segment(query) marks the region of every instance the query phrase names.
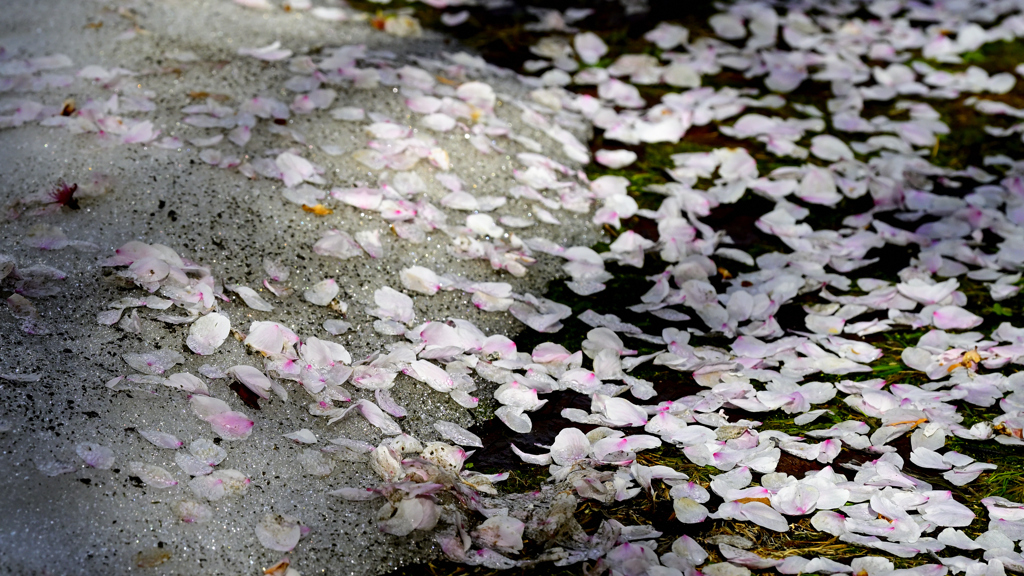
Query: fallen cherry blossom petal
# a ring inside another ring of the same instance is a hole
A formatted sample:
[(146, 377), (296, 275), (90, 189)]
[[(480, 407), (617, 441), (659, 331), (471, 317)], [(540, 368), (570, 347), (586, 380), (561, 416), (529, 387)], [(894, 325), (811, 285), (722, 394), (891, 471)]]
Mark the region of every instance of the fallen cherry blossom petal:
[(161, 467), (144, 463), (142, 462), (134, 461), (129, 463), (129, 470), (131, 474), (140, 478), (146, 485), (160, 489), (168, 488), (179, 484), (168, 471)]
[(613, 169), (618, 169), (626, 167), (636, 161), (637, 157), (636, 153), (628, 150), (610, 150), (602, 149), (595, 152), (595, 159), (598, 163)]
[(230, 321), (226, 316), (214, 312), (201, 317), (191, 324), (186, 343), (191, 350), (197, 354), (204, 355), (210, 355), (223, 344), (230, 332)]
[(171, 449), (178, 449), (185, 444), (174, 436), (170, 434), (154, 430), (140, 430), (137, 432), (144, 438), (152, 444), (160, 448)]
[(76, 452), (81, 459), (90, 467), (101, 469), (109, 469), (113, 466), (115, 459), (114, 452), (109, 448), (95, 443), (85, 442), (76, 446)]
[(267, 514), (255, 525), (255, 531), (257, 538), (262, 545), (273, 550), (285, 552), (291, 551), (298, 543), (302, 535), (298, 518), (289, 515), (273, 514)]
[(439, 420), (434, 422), (433, 426), (442, 437), (462, 446), (479, 447), (483, 447), (482, 441), (479, 437), (458, 425), (445, 421)]

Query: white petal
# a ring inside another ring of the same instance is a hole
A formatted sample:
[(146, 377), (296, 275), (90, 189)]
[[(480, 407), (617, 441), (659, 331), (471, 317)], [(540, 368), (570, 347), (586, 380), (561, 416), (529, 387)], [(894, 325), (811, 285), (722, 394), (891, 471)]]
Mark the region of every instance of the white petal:
[(975, 514), (967, 507), (951, 499), (934, 502), (930, 501), (919, 509), (925, 520), (932, 522), (940, 526), (951, 527), (962, 527), (969, 526), (975, 518)]
[(299, 454), (297, 459), (304, 473), (312, 476), (323, 477), (330, 475), (334, 469), (336, 461), (319, 450), (306, 448)]
[(490, 517), (477, 527), (473, 534), (485, 548), (495, 548), (505, 551), (520, 551), (523, 547), (522, 536), (525, 526), (521, 520), (504, 515)]
[(440, 132), (446, 132), (452, 130), (456, 125), (456, 120), (447, 114), (439, 113), (433, 113), (423, 117), (420, 121), (421, 125), (428, 129)]
[(180, 521), (187, 523), (201, 523), (209, 521), (213, 516), (213, 512), (211, 508), (203, 503), (192, 500), (185, 500), (178, 502), (174, 507)]
[(504, 234), (504, 230), (496, 224), (493, 218), (486, 214), (473, 214), (466, 217), (466, 226), (476, 234), (482, 236), (489, 236), (492, 238), (499, 238)]
[(551, 449), (551, 458), (557, 464), (563, 466), (572, 464), (589, 456), (591, 445), (589, 440), (583, 432), (575, 428), (566, 428), (561, 430), (554, 440)]
[(782, 532), (788, 531), (789, 527), (788, 523), (782, 515), (770, 507), (760, 502), (750, 502), (742, 504), (742, 514), (745, 518), (758, 525), (775, 531)]
[(690, 498), (686, 497), (680, 497), (673, 500), (673, 508), (676, 518), (681, 522), (685, 524), (693, 524), (703, 522), (707, 517), (709, 513), (706, 507)]
[(266, 355), (280, 354), (286, 349), (299, 342), (298, 336), (288, 328), (276, 322), (268, 321), (254, 321), (250, 326), (248, 335), (243, 343)]
[(268, 391), (272, 389), (273, 383), (262, 371), (252, 366), (246, 365), (236, 365), (225, 371), (256, 394), (265, 399), (269, 398)]
[(532, 429), (532, 422), (528, 415), (523, 413), (523, 409), (510, 406), (502, 406), (495, 411), (495, 415), (505, 424), (514, 431), (523, 434), (529, 433)]
[(155, 488), (168, 488), (178, 483), (166, 469), (153, 465), (146, 464), (142, 462), (135, 461), (129, 463), (129, 470), (131, 474), (138, 477), (146, 484)]
[(239, 471), (231, 469), (219, 469), (210, 474), (193, 478), (189, 483), (190, 488), (196, 496), (214, 501), (230, 496), (244, 494), (252, 481)]
[(343, 260), (363, 255), (364, 251), (348, 233), (337, 230), (329, 230), (314, 244), (313, 249), (315, 253), (324, 256), (328, 256)]
[(385, 517), (384, 510), (393, 510), (395, 514), (379, 525), (380, 531), (397, 536), (405, 536), (412, 532), (422, 522), (425, 513), (423, 499), (415, 498), (407, 498), (400, 501), (397, 506), (390, 503), (385, 503), (377, 517)]
[(446, 421), (440, 420), (433, 423), (433, 427), (445, 438), (453, 442), (462, 446), (479, 447), (483, 447), (482, 441), (478, 436), (456, 424)]
[(470, 455), (462, 448), (457, 446), (453, 446), (440, 442), (432, 442), (423, 447), (421, 455), (424, 459), (434, 463), (453, 473), (458, 473), (462, 468), (463, 464)]
[(351, 323), (335, 319), (328, 319), (323, 322), (323, 329), (333, 335), (340, 335), (345, 333), (352, 327)]
[(468, 82), (459, 86), (456, 91), (456, 95), (465, 102), (482, 109), (489, 109), (493, 108), (497, 98), (493, 88), (488, 84), (481, 82)]
[(944, 300), (959, 287), (959, 283), (955, 278), (951, 278), (943, 282), (935, 283), (929, 283), (919, 279), (915, 278), (904, 283), (900, 283), (896, 286), (900, 294), (925, 305), (936, 304)]
[(416, 360), (410, 364), (410, 368), (405, 371), (406, 374), (426, 384), (435, 390), (441, 392), (451, 392), (455, 387), (455, 383), (451, 376), (443, 369), (434, 364), (424, 360)]
[(317, 438), (313, 432), (307, 429), (301, 429), (293, 433), (284, 434), (283, 436), (298, 443), (309, 444), (313, 444), (317, 442)]
[(254, 290), (245, 286), (231, 284), (224, 287), (238, 294), (249, 308), (261, 311), (273, 311), (274, 307), (265, 300)]
[(113, 466), (115, 458), (113, 451), (109, 448), (94, 443), (86, 442), (76, 445), (76, 452), (83, 461), (89, 466), (100, 469), (109, 469)]
[(607, 462), (609, 457), (622, 453), (631, 458), (633, 452), (640, 450), (656, 448), (661, 446), (662, 442), (659, 438), (648, 435), (634, 435), (621, 438), (607, 437), (595, 442), (592, 447), (592, 452), (595, 459)]
[(827, 161), (853, 160), (853, 153), (847, 145), (840, 139), (831, 135), (823, 134), (814, 137), (811, 141), (810, 153), (817, 157)]
[(408, 414), (407, 410), (396, 402), (390, 394), (389, 390), (379, 388), (373, 391), (379, 407), (392, 416), (401, 418), (407, 416)]
[(608, 48), (601, 38), (592, 32), (585, 32), (577, 34), (574, 38), (573, 44), (576, 51), (584, 63), (592, 65), (598, 62), (598, 60), (608, 52)]
[(911, 452), (910, 459), (914, 464), (923, 468), (942, 470), (949, 470), (952, 466), (944, 461), (941, 455), (934, 451), (923, 447), (918, 447)]
[(512, 450), (516, 454), (525, 462), (536, 465), (548, 465), (552, 462), (550, 454), (534, 455), (523, 452), (514, 444), (510, 444)]
[(742, 20), (739, 16), (731, 13), (719, 13), (709, 18), (709, 23), (718, 37), (728, 40), (736, 40), (744, 38), (747, 33)]
[(123, 354), (122, 357), (131, 367), (146, 374), (158, 375), (173, 367), (176, 364), (184, 362), (184, 357), (179, 353), (169, 349), (163, 349), (152, 352), (136, 354)]
[(946, 528), (938, 535), (937, 539), (942, 543), (949, 546), (965, 550), (975, 550), (983, 548), (962, 531), (951, 528)]
[(976, 327), (983, 322), (982, 318), (964, 309), (957, 306), (943, 306), (932, 313), (933, 319), (935, 326), (943, 330), (952, 329), (968, 329)]
[(407, 324), (415, 319), (415, 313), (413, 310), (413, 302), (410, 297), (395, 290), (387, 286), (385, 286), (375, 291), (374, 296), (375, 303), (379, 307), (371, 313), (382, 319), (390, 319)]
[(167, 377), (164, 383), (170, 387), (191, 393), (208, 395), (209, 391), (205, 382), (193, 375), (185, 372), (180, 372)]
[(213, 467), (195, 456), (184, 451), (180, 451), (175, 454), (175, 463), (185, 472), (191, 476), (199, 476), (209, 474), (213, 472)]
[(598, 163), (613, 169), (623, 168), (635, 162), (637, 158), (637, 154), (629, 150), (614, 150), (600, 149), (595, 154), (595, 159)]
[(814, 511), (816, 502), (818, 501), (819, 493), (818, 489), (808, 484), (796, 483), (784, 487), (776, 494), (772, 498), (772, 505), (778, 510), (784, 514), (791, 515), (804, 515)]
[(684, 535), (673, 541), (671, 549), (678, 557), (690, 560), (695, 565), (699, 565), (705, 562), (708, 557), (708, 553), (691, 537)]
[(343, 487), (327, 493), (331, 496), (339, 496), (350, 501), (363, 501), (375, 499), (381, 496), (379, 493), (371, 489)]
[(332, 278), (328, 278), (317, 283), (308, 289), (304, 291), (303, 296), (306, 301), (319, 306), (326, 306), (337, 297), (340, 291), (336, 281)]
[(231, 407), (225, 401), (205, 395), (194, 395), (189, 398), (190, 405), (197, 417), (203, 420), (207, 420), (214, 415), (231, 411)]
[(255, 532), (259, 541), (264, 547), (283, 552), (292, 551), (301, 537), (300, 521), (291, 515), (267, 514), (256, 525)]
[(141, 436), (154, 445), (161, 448), (170, 449), (177, 449), (185, 444), (174, 436), (170, 434), (154, 430), (141, 430), (137, 430)]
[(402, 434), (401, 427), (388, 415), (380, 409), (377, 405), (370, 401), (365, 399), (356, 401), (352, 406), (342, 411), (328, 421), (328, 425), (345, 417), (354, 410), (362, 415), (371, 424), (381, 429), (385, 434), (392, 435)]
[(201, 317), (192, 323), (186, 343), (193, 352), (200, 355), (210, 355), (223, 344), (230, 332), (230, 320), (224, 315), (214, 312)]
[(275, 163), (281, 172), (284, 183), (286, 187), (291, 188), (314, 176), (315, 172), (313, 166), (308, 160), (288, 152), (284, 152), (275, 159)]
[(834, 206), (844, 197), (838, 192), (835, 180), (831, 172), (823, 168), (815, 166), (808, 166), (804, 177), (800, 182), (796, 195), (806, 202), (829, 206)]
[(440, 278), (433, 271), (421, 266), (415, 266), (403, 269), (400, 273), (400, 277), (403, 287), (409, 290), (429, 295), (437, 293), (440, 287)]
[(371, 258), (381, 258), (384, 254), (384, 250), (379, 230), (366, 230), (355, 233), (355, 241), (362, 247)]
[(244, 414), (233, 411), (228, 411), (213, 415), (207, 419), (215, 433), (220, 437), (226, 440), (244, 440), (250, 435), (255, 423)]
[(211, 466), (215, 466), (221, 463), (227, 456), (227, 451), (208, 439), (201, 438), (194, 441), (189, 445), (188, 449), (191, 454)]

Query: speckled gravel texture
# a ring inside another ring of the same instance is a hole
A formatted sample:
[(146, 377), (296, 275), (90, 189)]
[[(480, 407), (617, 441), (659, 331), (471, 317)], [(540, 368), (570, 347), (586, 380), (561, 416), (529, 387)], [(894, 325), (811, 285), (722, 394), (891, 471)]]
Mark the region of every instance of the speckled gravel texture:
[[(95, 315), (117, 298), (143, 296), (143, 290), (122, 284), (98, 263), (128, 240), (162, 244), (211, 269), (218, 280), (260, 288), (263, 256), (278, 258), (293, 271), (289, 283), (298, 293), (269, 312), (255, 312), (234, 301), (219, 308), (242, 331), (253, 320), (277, 320), (303, 336), (330, 337), (319, 325), (338, 313), (303, 302), (300, 290), (328, 276), (338, 279), (354, 330), (337, 338), (359, 359), (396, 339), (375, 334), (365, 309), (380, 286), (401, 287), (396, 272), (415, 263), (473, 279), (511, 282), (517, 291), (542, 294), (545, 284), (560, 273), (559, 262), (543, 257), (522, 280), (494, 272), (485, 261), (454, 261), (442, 234), (417, 246), (386, 233), (384, 258), (335, 261), (313, 254), (311, 246), (325, 229), (387, 229), (378, 217), (343, 206), (320, 218), (281, 198), (279, 181), (247, 179), (237, 172), (207, 166), (189, 146), (173, 151), (138, 145), (106, 147), (92, 135), (34, 125), (0, 131), (0, 199), (3, 203), (54, 185), (58, 178), (83, 183), (100, 174), (110, 176), (110, 192), (82, 202), (82, 208), (42, 218), (25, 217), (0, 224), (0, 252), (14, 257), (20, 267), (45, 263), (69, 274), (57, 296), (33, 299), (51, 335), (26, 335), (6, 308), (0, 309), (0, 373), (39, 374), (38, 382), (0, 381), (0, 574), (259, 574), (282, 555), (259, 545), (252, 528), (268, 512), (295, 515), (314, 530), (289, 556), (301, 574), (376, 574), (435, 553), (430, 533), (401, 538), (379, 534), (374, 517), (379, 503), (345, 501), (325, 495), (332, 488), (374, 484), (366, 465), (341, 462), (326, 479), (304, 475), (296, 459), (303, 448), (280, 435), (310, 427), (321, 440), (342, 436), (378, 443), (381, 433), (358, 417), (328, 425), (307, 413), (301, 390), (287, 404), (276, 399), (257, 411), (245, 407), (221, 379), (210, 383), (211, 393), (254, 418), (257, 426), (249, 440), (222, 443), (229, 455), (220, 467), (238, 469), (253, 479), (246, 495), (213, 502), (214, 519), (202, 524), (181, 524), (171, 506), (192, 496), (171, 452), (149, 444), (135, 430), (160, 429), (187, 442), (214, 435), (191, 411), (183, 393), (165, 387), (136, 385), (129, 391), (112, 392), (103, 383), (130, 370), (120, 358), (123, 353), (171, 348), (187, 356), (183, 369), (195, 374), (200, 365), (260, 364), (232, 337), (211, 357), (194, 356), (183, 346), (188, 327), (164, 325), (144, 310), (141, 336), (97, 324)], [(218, 0), (143, 1), (118, 5), (108, 2), (37, 0), (0, 6), (0, 46), (28, 57), (61, 52), (74, 59), (74, 71), (90, 63), (139, 70), (177, 66), (161, 55), (174, 50), (194, 51), (201, 59), (177, 70), (139, 77), (140, 89), (155, 91), (157, 110), (147, 115), (165, 134), (194, 139), (211, 133), (179, 123), (190, 90), (226, 94), (237, 100), (265, 93), (289, 102), (281, 84), (290, 77), (286, 62), (268, 63), (235, 55), (239, 46), (262, 46), (277, 40), (300, 55), (324, 47), (363, 43), (371, 50), (388, 50), (403, 58), (458, 50), (455, 44), (432, 32), (413, 40), (384, 35), (363, 22), (334, 24), (280, 11), (266, 14)], [(516, 145), (509, 144), (509, 155), (484, 156), (455, 136), (438, 138), (451, 155), (454, 172), (483, 194), (501, 194), (513, 185)], [(446, 397), (401, 375), (393, 396), (411, 412), (401, 426), (426, 441), (438, 438), (430, 424), (438, 417), (468, 426), (474, 416)], [(487, 332), (513, 335), (524, 327), (505, 313), (479, 313), (461, 291), (414, 297), (418, 320), (466, 317)], [(311, 144), (333, 144), (351, 151), (365, 145), (364, 122), (339, 122), (323, 112), (293, 120)], [(346, 156), (331, 157), (311, 146), (307, 158), (326, 167), (328, 186), (375, 185), (378, 176)], [(372, 90), (340, 89), (336, 105), (359, 106), (401, 118), (406, 114), (400, 95), (383, 86)], [(40, 251), (23, 244), (28, 229), (40, 222), (60, 227), (71, 239), (96, 243), (98, 251)], [(527, 232), (569, 245), (588, 245), (599, 237), (586, 215), (563, 214), (565, 226), (537, 226)], [(161, 491), (129, 478), (128, 463), (137, 460), (170, 469), (180, 484)], [(111, 447), (117, 458), (112, 470), (88, 469), (74, 453), (79, 442), (95, 442)], [(71, 87), (35, 95), (48, 105), (105, 94), (81, 79)], [(136, 567), (136, 554), (157, 548), (169, 553), (169, 559), (153, 569)], [(116, 11), (130, 6), (145, 32), (126, 42), (113, 39), (133, 24)], [(280, 137), (258, 136), (245, 148), (249, 152), (292, 145)], [(488, 79), (498, 92), (524, 95), (526, 90), (513, 79)], [(422, 164), (418, 169), (435, 200), (445, 193)], [(525, 135), (534, 133), (510, 110), (499, 114)], [(60, 463), (74, 465), (76, 471), (51, 477), (40, 471)], [(529, 208), (512, 199), (503, 213), (524, 215)], [(545, 153), (568, 163), (547, 140)], [(102, 29), (84, 27), (102, 20)]]

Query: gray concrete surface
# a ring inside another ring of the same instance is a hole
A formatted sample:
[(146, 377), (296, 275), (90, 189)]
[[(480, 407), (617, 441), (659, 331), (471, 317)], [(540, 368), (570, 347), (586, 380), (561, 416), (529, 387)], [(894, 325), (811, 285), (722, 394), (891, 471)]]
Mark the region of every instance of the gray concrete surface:
[[(239, 470), (253, 479), (246, 495), (213, 502), (214, 516), (208, 523), (180, 523), (171, 506), (191, 495), (170, 451), (159, 449), (138, 436), (136, 429), (161, 429), (187, 442), (213, 436), (208, 425), (194, 416), (183, 393), (161, 386), (135, 384), (127, 391), (109, 391), (104, 382), (130, 372), (120, 355), (168, 347), (186, 354), (184, 369), (194, 374), (203, 363), (225, 368), (238, 363), (260, 364), (232, 337), (211, 357), (192, 356), (184, 346), (187, 327), (165, 325), (143, 312), (141, 335), (97, 324), (96, 315), (112, 300), (144, 293), (115, 281), (98, 263), (126, 241), (158, 242), (211, 269), (218, 279), (259, 288), (263, 256), (277, 257), (292, 270), (291, 285), (299, 289), (325, 277), (338, 278), (354, 330), (337, 338), (359, 359), (396, 339), (375, 334), (364, 309), (380, 286), (400, 287), (397, 271), (414, 263), (474, 279), (512, 282), (518, 292), (541, 292), (561, 263), (544, 257), (522, 280), (494, 272), (484, 261), (457, 261), (447, 254), (446, 241), (412, 245), (386, 234), (384, 258), (331, 261), (313, 254), (310, 247), (324, 229), (384, 229), (379, 219), (346, 206), (323, 218), (309, 214), (281, 198), (281, 181), (249, 178), (204, 164), (190, 145), (179, 151), (139, 145), (105, 146), (95, 136), (32, 124), (0, 131), (0, 204), (50, 187), (60, 178), (106, 194), (82, 200), (82, 208), (36, 218), (26, 216), (0, 224), (0, 252), (13, 257), (21, 268), (42, 263), (68, 273), (57, 295), (33, 299), (49, 335), (26, 335), (8, 309), (0, 308), (0, 372), (39, 375), (38, 381), (0, 381), (0, 574), (256, 574), (283, 556), (258, 544), (252, 528), (266, 512), (293, 514), (314, 530), (289, 556), (301, 574), (375, 574), (427, 556), (436, 548), (428, 534), (400, 538), (379, 534), (374, 519), (378, 503), (342, 501), (325, 493), (340, 486), (365, 486), (376, 482), (366, 465), (340, 462), (330, 477), (305, 476), (296, 459), (302, 448), (280, 435), (310, 427), (322, 441), (341, 435), (376, 443), (381, 433), (359, 418), (330, 425), (308, 414), (301, 390), (288, 404), (274, 399), (258, 412), (245, 408), (223, 380), (210, 381), (211, 394), (254, 417), (258, 424), (249, 440), (222, 444), (229, 454), (222, 466)], [(194, 138), (214, 133), (179, 124), (192, 90), (230, 95), (229, 105), (263, 93), (291, 101), (281, 86), (291, 75), (286, 62), (266, 63), (236, 55), (237, 48), (262, 46), (278, 40), (299, 55), (327, 47), (364, 43), (372, 50), (393, 51), (400, 62), (457, 48), (429, 31), (421, 39), (401, 39), (376, 31), (364, 22), (327, 23), (301, 13), (249, 11), (226, 0), (148, 0), (117, 2), (44, 0), (20, 3), (0, 1), (0, 46), (18, 58), (63, 53), (75, 61), (68, 74), (90, 64), (156, 72), (136, 77), (137, 90), (153, 91), (156, 111), (131, 116), (148, 118), (167, 135)], [(503, 194), (513, 185), (514, 156), (481, 156), (460, 138), (442, 136), (458, 175), (488, 193)], [(393, 394), (411, 413), (402, 428), (425, 439), (437, 438), (428, 420), (439, 416), (469, 426), (472, 413), (402, 376)], [(234, 302), (219, 307), (243, 331), (252, 319), (274, 319), (305, 336), (329, 337), (319, 325), (335, 313), (292, 297), (267, 314)], [(508, 315), (478, 312), (461, 291), (414, 299), (420, 319), (468, 318), (488, 332), (514, 335), (523, 326)], [(360, 122), (337, 122), (323, 111), (292, 121), (311, 145), (334, 144), (351, 151), (367, 141)], [(330, 156), (311, 146), (306, 157), (327, 167), (328, 187), (372, 183), (379, 177), (347, 156)], [(383, 85), (372, 90), (340, 89), (335, 104), (361, 107), (398, 117), (406, 115), (400, 95)], [(0, 93), (0, 100), (27, 97), (51, 105), (108, 96), (106, 91), (81, 78), (71, 86), (34, 93)], [(70, 239), (95, 243), (99, 249), (42, 251), (25, 245), (27, 232), (40, 222), (61, 228)], [(536, 233), (567, 243), (585, 245), (597, 237), (587, 216), (565, 213), (563, 227), (539, 226)], [(180, 484), (162, 491), (131, 481), (127, 463), (134, 460), (160, 465), (173, 473)], [(95, 442), (112, 448), (117, 458), (112, 470), (88, 469), (74, 453), (79, 442)], [(281, 137), (261, 132), (245, 148), (249, 153), (292, 145)], [(171, 557), (156, 568), (137, 568), (136, 553), (166, 550)], [(499, 90), (523, 97), (526, 90), (513, 79), (491, 79)], [(194, 51), (199, 61), (177, 64), (164, 55), (176, 51)], [(422, 165), (418, 169), (435, 199), (444, 193)], [(512, 199), (503, 214), (524, 214), (529, 207)], [(137, 24), (143, 31), (131, 40), (114, 39)], [(502, 116), (529, 136), (513, 109)], [(74, 470), (48, 477), (62, 462)], [(549, 139), (550, 154), (564, 162)]]

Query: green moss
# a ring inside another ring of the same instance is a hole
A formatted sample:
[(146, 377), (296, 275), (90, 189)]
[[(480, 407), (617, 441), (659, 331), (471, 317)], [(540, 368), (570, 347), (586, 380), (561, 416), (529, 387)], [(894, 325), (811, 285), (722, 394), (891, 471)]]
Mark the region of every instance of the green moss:
[(977, 66), (992, 74), (1003, 72), (1013, 72), (1016, 66), (1024, 61), (1024, 43), (1019, 40), (1003, 41), (986, 44), (974, 51), (965, 53), (961, 56), (965, 64)]
[(493, 484), (500, 493), (509, 494), (520, 494), (534, 492), (540, 489), (549, 476), (547, 467), (523, 464), (513, 470), (476, 470), (486, 474), (492, 474), (502, 472), (509, 472), (508, 478), (504, 481)]
[[(982, 114), (971, 107), (965, 106), (962, 98), (954, 101), (932, 103), (934, 108), (942, 115), (942, 119), (949, 125), (950, 133), (938, 135), (938, 142), (929, 161), (939, 166), (944, 166), (954, 169), (963, 169), (969, 166), (982, 166), (985, 156), (1003, 154), (1016, 158), (1024, 157), (1024, 145), (1019, 136), (997, 137), (988, 134), (984, 129), (984, 125), (1004, 123), (1008, 126), (1010, 122), (999, 117)], [(1018, 106), (1024, 106), (1024, 101), (1012, 94), (1004, 97), (982, 96), (986, 99), (1002, 101)]]

